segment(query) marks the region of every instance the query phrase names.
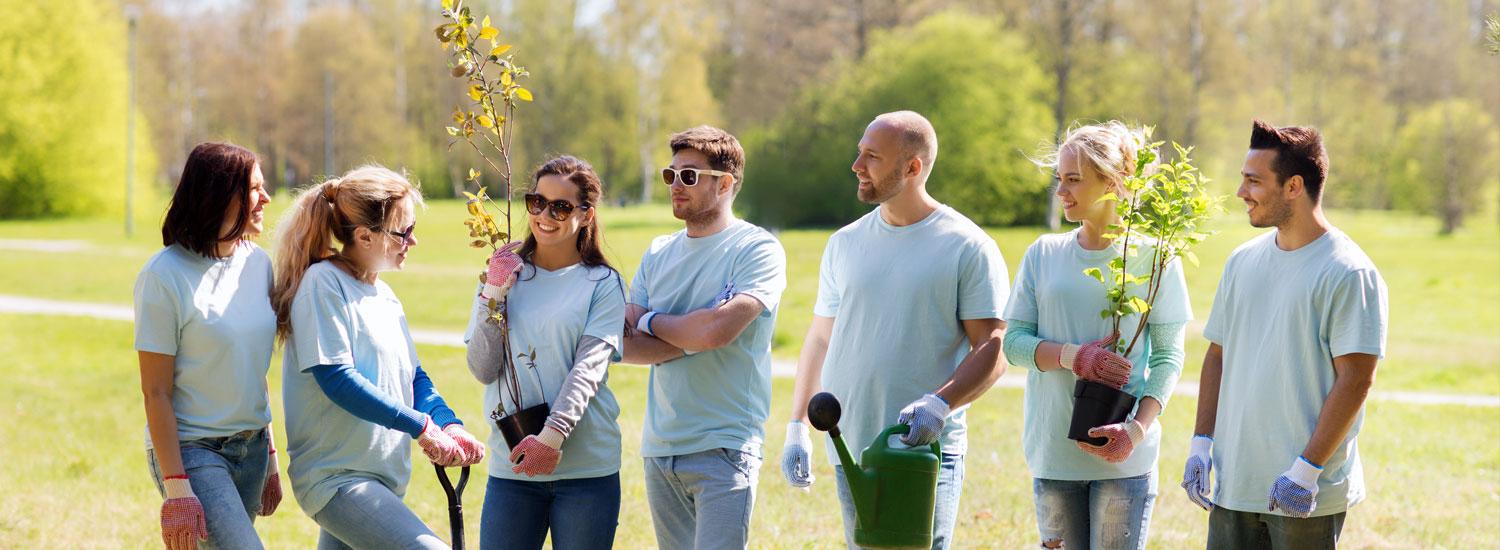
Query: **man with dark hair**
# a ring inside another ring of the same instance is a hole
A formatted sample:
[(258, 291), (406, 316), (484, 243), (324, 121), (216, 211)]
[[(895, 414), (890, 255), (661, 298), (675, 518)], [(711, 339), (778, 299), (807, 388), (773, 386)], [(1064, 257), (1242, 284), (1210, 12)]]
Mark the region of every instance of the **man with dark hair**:
[(779, 300), (786, 285), (786, 252), (775, 238), (763, 229), (733, 216), (732, 203), (742, 181), (745, 154), (736, 138), (720, 129), (702, 125), (670, 136), (673, 163), (662, 171), (663, 183), (670, 186), (673, 215), (685, 222), (685, 230), (656, 238), (644, 254), (633, 283), (627, 305), (624, 362), (651, 365), (642, 445), (647, 493), (659, 546), (671, 549), (746, 548), (771, 394), (771, 340)]
[[(1211, 511), (1208, 548), (1332, 548), (1338, 540), (1348, 508), (1363, 500), (1365, 493), (1356, 439), (1362, 423), (1363, 405), (1385, 347), (1387, 324), (1387, 288), (1373, 262), (1349, 237), (1327, 222), (1318, 199), (1327, 174), (1328, 159), (1317, 130), (1309, 127), (1275, 127), (1256, 120), (1237, 195), (1246, 203), (1251, 226), (1276, 228), (1236, 248), (1227, 261), (1204, 334), (1210, 342), (1201, 373), (1196, 425), (1182, 483), (1191, 501)], [(1211, 498), (1209, 475), (1216, 468), (1217, 487)]]

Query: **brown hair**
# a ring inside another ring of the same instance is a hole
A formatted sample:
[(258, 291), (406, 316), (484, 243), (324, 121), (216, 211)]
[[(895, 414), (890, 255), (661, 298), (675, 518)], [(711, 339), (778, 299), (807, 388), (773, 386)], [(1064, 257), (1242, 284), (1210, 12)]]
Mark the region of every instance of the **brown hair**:
[(402, 175), (380, 166), (366, 165), (302, 190), (277, 225), (277, 239), (271, 302), (277, 315), (277, 333), (283, 340), (290, 334), (289, 318), (291, 306), (305, 271), (314, 263), (340, 255), (332, 246), (335, 240), (346, 246), (352, 243), (354, 231), (359, 227), (381, 230), (393, 230), (402, 212), (399, 206), (404, 200), (411, 199), (415, 206), (423, 204), (421, 192)]
[[(161, 227), (163, 246), (178, 244), (191, 251), (205, 257), (217, 257), (217, 243), (243, 238), (253, 205), (248, 199), (251, 179), (257, 160), (255, 153), (233, 144), (209, 142), (197, 145), (187, 159), (181, 177), (172, 197)], [(234, 216), (234, 223), (227, 233), (221, 233), (225, 220)], [(240, 203), (239, 211), (233, 215), (227, 211), (237, 197)]]
[(1275, 150), (1277, 153), (1270, 168), (1277, 174), (1277, 184), (1284, 184), (1287, 179), (1293, 176), (1301, 176), (1309, 197), (1317, 204), (1320, 200), (1322, 187), (1328, 173), (1328, 158), (1319, 132), (1316, 128), (1295, 126), (1277, 128), (1262, 120), (1254, 120), (1249, 148), (1253, 150)]
[(723, 130), (712, 126), (702, 125), (670, 135), (669, 142), (673, 154), (685, 149), (692, 149), (705, 155), (708, 159), (710, 168), (731, 173), (734, 177), (733, 190), (737, 194), (742, 185), (745, 160), (745, 153), (740, 143), (734, 136)]
[[(605, 267), (615, 272), (602, 251), (602, 227), (596, 210), (603, 198), (603, 183), (589, 163), (578, 158), (564, 155), (554, 158), (541, 165), (534, 173), (530, 191), (535, 192), (541, 178), (545, 176), (555, 176), (576, 186), (581, 202), (580, 206), (596, 212), (594, 216), (580, 227), (576, 240), (576, 246), (583, 264), (590, 267)], [(517, 253), (528, 265), (532, 264), (537, 245), (534, 235), (529, 235)], [(583, 215), (584, 211), (581, 207), (574, 215)]]

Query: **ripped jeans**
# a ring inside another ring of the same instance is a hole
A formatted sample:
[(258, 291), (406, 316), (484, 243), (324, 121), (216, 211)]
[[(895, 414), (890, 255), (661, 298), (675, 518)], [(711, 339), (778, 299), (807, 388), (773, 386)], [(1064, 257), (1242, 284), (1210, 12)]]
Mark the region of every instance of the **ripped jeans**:
[(1147, 474), (1122, 479), (1069, 481), (1034, 479), (1034, 493), (1038, 526), (1043, 547), (1076, 549), (1145, 549), (1147, 545), (1147, 530), (1157, 491), (1157, 478), (1154, 470)]

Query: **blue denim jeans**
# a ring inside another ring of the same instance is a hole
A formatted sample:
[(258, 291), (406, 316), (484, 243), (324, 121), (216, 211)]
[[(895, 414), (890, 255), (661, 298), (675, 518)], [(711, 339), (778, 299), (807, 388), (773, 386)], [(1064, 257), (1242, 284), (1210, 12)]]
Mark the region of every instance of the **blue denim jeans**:
[(403, 503), (402, 499), (382, 483), (371, 479), (363, 479), (342, 484), (331, 501), (312, 518), (321, 528), (317, 546), (319, 550), (370, 549), (406, 549), (421, 550), (450, 549), (449, 545), (441, 539)]
[[(941, 463), (935, 497), (932, 550), (941, 550), (954, 547), (954, 532), (965, 473), (964, 455), (946, 454), (941, 455)], [(842, 511), (846, 543), (849, 548), (857, 548), (854, 542), (854, 532), (857, 520), (856, 513), (853, 506), (853, 498), (842, 466), (835, 466), (837, 489)]]
[(1034, 479), (1033, 484), (1038, 526), (1043, 547), (1077, 549), (1099, 548), (1106, 549), (1146, 549), (1149, 522), (1157, 492), (1157, 478), (1154, 470), (1147, 474), (1121, 479), (1073, 481)]
[(1266, 513), (1237, 511), (1215, 506), (1211, 513), (1207, 543), (1208, 548), (1232, 550), (1249, 549), (1294, 550), (1332, 549), (1336, 548), (1346, 516), (1346, 512), (1308, 518), (1294, 518)]
[(761, 458), (737, 450), (720, 448), (685, 455), (666, 457), (648, 457), (644, 459), (647, 498), (650, 505), (658, 546), (663, 549), (742, 549), (748, 546), (749, 530)]
[[(181, 460), (193, 491), (203, 508), (209, 535), (208, 541), (199, 541), (199, 548), (216, 549), (264, 548), (252, 524), (260, 510), (262, 493), (266, 477), (269, 443), (264, 429), (244, 431), (230, 436), (181, 441), (179, 445)], [(147, 449), (148, 464), (158, 491), (164, 495), (163, 477), (154, 451)]]
[(552, 548), (559, 550), (612, 548), (619, 517), (621, 498), (620, 478), (618, 473), (602, 477), (541, 482), (524, 481), (489, 477), (481, 518), (480, 548), (486, 550), (541, 550), (550, 529), (552, 537)]

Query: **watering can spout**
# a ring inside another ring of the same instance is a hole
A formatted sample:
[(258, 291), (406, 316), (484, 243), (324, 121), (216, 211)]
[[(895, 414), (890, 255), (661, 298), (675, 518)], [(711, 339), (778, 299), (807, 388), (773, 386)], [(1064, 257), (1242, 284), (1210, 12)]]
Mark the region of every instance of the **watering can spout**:
[(870, 525), (874, 520), (872, 509), (863, 503), (870, 502), (873, 497), (874, 487), (869, 475), (854, 460), (842, 438), (837, 424), (841, 416), (841, 406), (836, 397), (826, 392), (817, 393), (810, 401), (807, 410), (808, 419), (814, 428), (828, 433), (835, 447), (844, 476), (852, 496), (858, 520), (861, 525)]

